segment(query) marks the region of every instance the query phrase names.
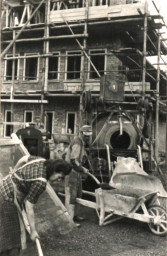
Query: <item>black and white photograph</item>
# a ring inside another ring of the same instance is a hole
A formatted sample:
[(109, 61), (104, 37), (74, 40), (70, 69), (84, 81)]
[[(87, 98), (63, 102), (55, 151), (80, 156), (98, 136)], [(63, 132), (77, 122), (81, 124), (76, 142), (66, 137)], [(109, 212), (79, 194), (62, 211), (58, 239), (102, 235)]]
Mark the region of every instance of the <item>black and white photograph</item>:
[(0, 7), (1, 20), (0, 103), (0, 248), (0, 256), (167, 256), (167, 0), (1, 0)]

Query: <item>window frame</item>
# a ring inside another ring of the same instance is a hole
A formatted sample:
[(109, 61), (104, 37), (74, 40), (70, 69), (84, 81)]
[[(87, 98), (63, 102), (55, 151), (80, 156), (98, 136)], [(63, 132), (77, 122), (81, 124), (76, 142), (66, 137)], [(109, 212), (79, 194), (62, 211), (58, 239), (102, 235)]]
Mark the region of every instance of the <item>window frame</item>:
[[(90, 49), (89, 52), (89, 56), (91, 60), (91, 52), (95, 51), (94, 52), (100, 51), (98, 52), (103, 51), (104, 51), (104, 74), (106, 74), (107, 60), (107, 54), (106, 56), (107, 52), (107, 49), (105, 48), (101, 49)], [(91, 72), (90, 74), (91, 69), (91, 65), (89, 60), (88, 65), (88, 77), (87, 75), (88, 79), (88, 80), (92, 80), (101, 79), (99, 77), (95, 78), (90, 78), (90, 76)]]
[[(53, 54), (53, 56), (49, 56), (48, 59), (48, 63), (49, 61), (49, 59), (52, 58), (57, 57), (58, 59), (58, 65), (57, 74), (57, 78), (55, 79), (50, 79), (48, 78), (48, 81), (51, 81), (60, 80), (60, 52), (59, 51), (51, 53)], [(49, 62), (48, 64), (48, 75), (49, 77)]]
[(34, 111), (30, 110), (25, 110), (24, 113), (24, 124), (28, 123), (26, 121), (26, 113), (29, 113), (27, 112), (32, 113), (32, 118), (31, 122), (35, 121), (34, 120)]
[(39, 81), (39, 71), (40, 57), (32, 57), (37, 55), (41, 56), (40, 55), (39, 53), (25, 53), (24, 56), (31, 56), (31, 58), (35, 58), (37, 58), (37, 72), (36, 79), (31, 79), (27, 80), (26, 77), (26, 60), (29, 59), (31, 59), (29, 58), (24, 58), (23, 71), (23, 81), (30, 82), (35, 82)]
[[(5, 118), (4, 131), (4, 138), (9, 138), (10, 136), (11, 135), (7, 136), (6, 135), (6, 129), (7, 125), (10, 125), (10, 124), (6, 124), (6, 122), (10, 122), (10, 121), (5, 120), (7, 119), (7, 113), (10, 112), (12, 117), (12, 111), (8, 109), (9, 110), (5, 110), (5, 116), (4, 120)], [(11, 124), (11, 126), (13, 126), (13, 131), (14, 129), (14, 128), (13, 124)], [(12, 123), (12, 120), (11, 122)]]
[[(7, 80), (7, 62), (11, 60), (10, 59), (8, 60), (9, 59), (5, 59), (4, 72), (3, 80), (7, 82), (13, 81), (12, 80), (12, 76), (10, 80)], [(14, 77), (14, 81), (18, 81), (19, 79), (20, 64), (20, 60), (21, 59), (17, 58), (17, 71), (16, 80)], [(11, 57), (13, 57), (13, 55), (11, 54), (6, 54), (5, 57), (6, 58)], [(15, 57), (19, 57), (20, 55), (21, 54), (16, 54)]]
[(74, 122), (74, 133), (70, 133), (72, 134), (76, 134), (76, 130), (77, 118), (77, 112), (73, 111), (67, 111), (66, 114), (66, 133), (69, 134), (68, 129), (68, 118), (69, 114), (74, 114), (74, 119), (75, 117)]
[(53, 127), (54, 129), (54, 124), (55, 116), (54, 115), (55, 111), (47, 111), (47, 109), (44, 113), (44, 129), (46, 130), (47, 127), (46, 122), (47, 121), (46, 116), (47, 113), (52, 113), (52, 123), (51, 132), (53, 135), (53, 129), (54, 131)]
[[(81, 80), (81, 74), (82, 76), (81, 72), (81, 68), (83, 61), (82, 55), (82, 51), (80, 50), (73, 50), (71, 51), (66, 51), (66, 55), (65, 66), (65, 80), (70, 80), (68, 81), (75, 80)], [(80, 64), (80, 78), (75, 78), (73, 79), (67, 78), (68, 74), (68, 69), (67, 71), (68, 65), (68, 56), (70, 56), (70, 53), (79, 53), (80, 59), (81, 57)]]

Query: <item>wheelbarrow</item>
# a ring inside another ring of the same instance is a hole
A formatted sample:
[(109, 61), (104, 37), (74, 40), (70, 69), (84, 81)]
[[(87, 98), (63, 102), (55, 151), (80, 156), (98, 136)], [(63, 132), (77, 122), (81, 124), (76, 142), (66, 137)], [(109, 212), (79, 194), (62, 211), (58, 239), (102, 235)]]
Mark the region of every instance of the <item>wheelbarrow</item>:
[(159, 195), (158, 192), (154, 192), (140, 189), (135, 189), (129, 186), (124, 185), (120, 184), (120, 186), (116, 188), (112, 188), (107, 184), (102, 184), (91, 174), (90, 176), (97, 182), (100, 188), (96, 189), (95, 192), (83, 191), (83, 193), (91, 195), (95, 197), (95, 202), (90, 201), (83, 199), (77, 198), (77, 203), (95, 209), (97, 213), (99, 220), (99, 225), (102, 226), (112, 223), (124, 217), (140, 221), (148, 224), (150, 229), (153, 234), (161, 236), (167, 234), (167, 215), (166, 211), (160, 204), (158, 199)]

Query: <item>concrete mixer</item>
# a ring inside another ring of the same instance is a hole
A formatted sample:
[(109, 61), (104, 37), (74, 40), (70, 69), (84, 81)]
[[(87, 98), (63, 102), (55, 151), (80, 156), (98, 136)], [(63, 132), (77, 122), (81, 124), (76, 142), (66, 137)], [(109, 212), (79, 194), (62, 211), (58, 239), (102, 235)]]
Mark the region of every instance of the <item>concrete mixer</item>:
[[(89, 156), (93, 173), (102, 180), (105, 177), (111, 176), (114, 167), (114, 163), (117, 159), (117, 157), (132, 157), (136, 159), (144, 170), (149, 171), (151, 170), (151, 150), (150, 141), (151, 133), (147, 132), (147, 136), (143, 133), (146, 129), (146, 115), (152, 111), (149, 108), (149, 103), (141, 106), (140, 104), (132, 105), (131, 102), (125, 104), (125, 97), (123, 80), (119, 79), (113, 75), (107, 75), (102, 77), (101, 76), (100, 93), (100, 98), (93, 99), (91, 92), (85, 92), (83, 96), (83, 107), (85, 111), (87, 119), (86, 122), (92, 124), (93, 132), (92, 142), (89, 151)], [(96, 112), (93, 118), (88, 118), (93, 108)]]

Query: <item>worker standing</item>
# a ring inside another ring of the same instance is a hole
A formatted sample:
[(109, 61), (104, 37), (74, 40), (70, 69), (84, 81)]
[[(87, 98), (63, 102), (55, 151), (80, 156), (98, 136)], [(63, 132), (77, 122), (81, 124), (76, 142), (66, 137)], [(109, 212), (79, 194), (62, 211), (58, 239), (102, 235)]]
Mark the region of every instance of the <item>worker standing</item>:
[[(87, 125), (85, 125), (80, 128), (80, 132), (81, 136), (80, 137), (76, 137), (70, 145), (70, 154), (66, 156), (70, 158), (70, 162), (72, 166), (72, 170), (70, 174), (66, 176), (65, 181), (65, 204), (68, 211), (70, 215), (74, 221), (77, 225), (79, 228), (80, 224), (76, 222), (79, 222), (85, 220), (77, 214), (79, 214), (79, 205), (76, 205), (76, 197), (81, 198), (82, 196), (82, 174), (86, 174), (90, 171), (89, 170), (83, 166), (83, 162), (87, 155), (86, 152), (85, 147), (89, 146), (90, 142), (90, 139), (92, 135), (92, 130), (91, 126)], [(67, 157), (65, 161), (68, 161)]]
[(39, 197), (44, 191), (46, 188), (47, 181), (49, 181), (51, 184), (58, 179), (62, 179), (71, 172), (71, 167), (68, 163), (61, 159), (55, 160), (46, 160), (42, 158), (31, 157), (26, 156), (19, 160), (19, 161), (15, 168), (11, 172), (11, 173), (2, 179), (0, 183), (0, 256), (20, 256), (20, 248), (25, 249), (26, 247), (25, 231), (23, 223), (20, 213), (24, 207), (25, 211), (26, 209), (27, 217), (30, 227), (30, 235), (32, 240), (34, 241), (39, 237), (35, 227), (34, 211), (34, 207)]

